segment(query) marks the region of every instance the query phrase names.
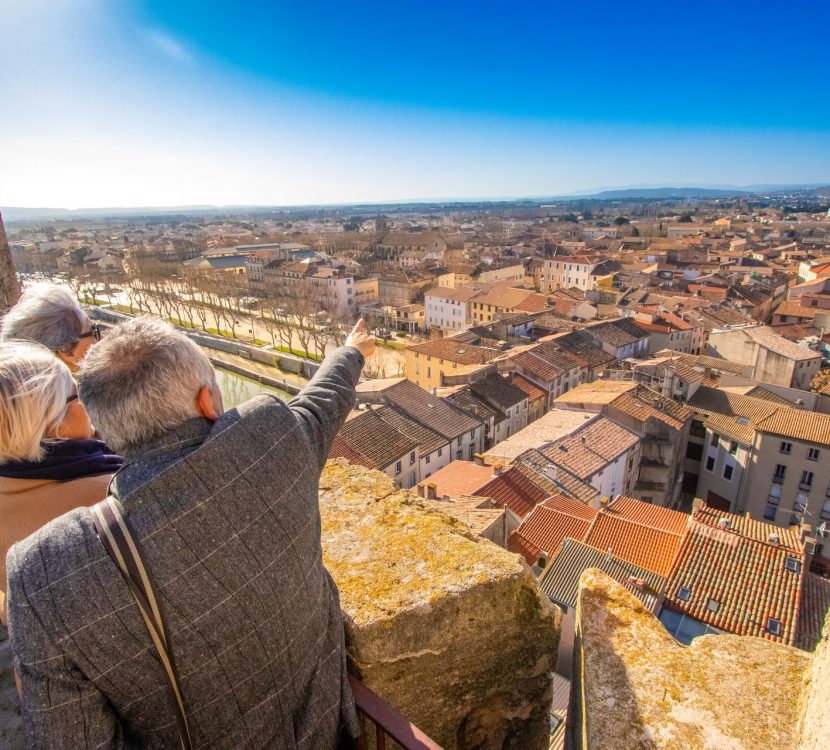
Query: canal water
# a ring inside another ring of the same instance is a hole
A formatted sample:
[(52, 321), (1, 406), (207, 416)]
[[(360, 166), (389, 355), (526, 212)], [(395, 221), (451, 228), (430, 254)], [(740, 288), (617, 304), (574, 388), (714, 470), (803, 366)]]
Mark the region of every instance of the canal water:
[(225, 369), (215, 367), (217, 381), (222, 392), (225, 409), (229, 409), (261, 393), (275, 394), (284, 400), (290, 399), (292, 395), (287, 392), (261, 383), (252, 379), (247, 378)]

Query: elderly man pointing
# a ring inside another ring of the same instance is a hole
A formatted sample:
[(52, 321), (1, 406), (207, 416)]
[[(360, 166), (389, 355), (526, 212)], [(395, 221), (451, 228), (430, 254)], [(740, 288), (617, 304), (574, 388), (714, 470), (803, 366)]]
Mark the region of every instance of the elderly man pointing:
[(149, 620), (101, 529), (101, 521), (87, 508), (72, 511), (12, 548), (8, 559), (11, 638), (22, 683), (24, 717), (29, 747), (103, 748), (108, 747), (336, 748), (339, 740), (357, 732), (354, 708), (346, 677), (344, 641), (337, 588), (322, 563), (317, 485), (331, 442), (354, 403), (355, 389), (365, 358), (374, 352), (374, 341), (360, 321), (343, 347), (331, 354), (305, 389), (289, 403), (263, 394), (226, 413), (210, 362), (198, 346), (163, 321), (139, 317), (117, 327), (84, 359), (78, 374), (79, 395), (103, 438), (126, 458), (110, 489), (147, 573), (142, 579), (155, 598), (163, 637), (154, 640)]

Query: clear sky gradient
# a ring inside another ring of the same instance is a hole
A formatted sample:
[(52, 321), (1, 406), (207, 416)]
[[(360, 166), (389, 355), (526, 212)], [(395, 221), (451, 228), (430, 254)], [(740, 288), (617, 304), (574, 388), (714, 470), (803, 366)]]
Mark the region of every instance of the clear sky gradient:
[(515, 2), (215, 2), (211, 0), (0, 0), (0, 68), (3, 72), (0, 126), (0, 205), (66, 207), (325, 203), (440, 198), (486, 198), (542, 196), (628, 184), (678, 185), (830, 182), (830, 64), (827, 57), (830, 2), (809, 2)]

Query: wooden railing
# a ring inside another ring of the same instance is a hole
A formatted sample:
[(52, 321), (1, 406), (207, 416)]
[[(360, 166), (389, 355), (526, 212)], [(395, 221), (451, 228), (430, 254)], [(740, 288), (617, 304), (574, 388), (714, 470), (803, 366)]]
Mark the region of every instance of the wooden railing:
[(364, 685), (355, 676), (349, 675), (349, 680), (360, 720), (363, 728), (363, 734), (357, 741), (357, 750), (367, 750), (367, 738), (370, 734), (374, 737), (376, 750), (391, 750), (391, 746), (386, 742), (389, 738), (404, 750), (443, 750), (440, 746), (410, 722), (394, 708)]

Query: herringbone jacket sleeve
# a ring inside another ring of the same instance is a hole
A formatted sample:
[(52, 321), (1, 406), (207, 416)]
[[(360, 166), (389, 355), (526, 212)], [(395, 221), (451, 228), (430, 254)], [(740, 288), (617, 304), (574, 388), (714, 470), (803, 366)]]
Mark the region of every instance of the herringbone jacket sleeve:
[(288, 405), (299, 421), (307, 435), (318, 465), (321, 469), (327, 458), (332, 441), (355, 403), (355, 390), (365, 359), (356, 347), (345, 346), (338, 349), (327, 357), (316, 374), (308, 384)]
[[(23, 715), (27, 749), (55, 748), (92, 749), (121, 748), (123, 744), (121, 725), (104, 696), (67, 657), (49, 635), (42, 620), (42, 614), (48, 618), (53, 615), (41, 613), (37, 582), (40, 570), (36, 560), (20, 559), (19, 549), (21, 545), (16, 545), (8, 552), (9, 588), (8, 606), (11, 635), (15, 649), (15, 665), (21, 678)], [(71, 638), (73, 634), (68, 633), (63, 637)]]

